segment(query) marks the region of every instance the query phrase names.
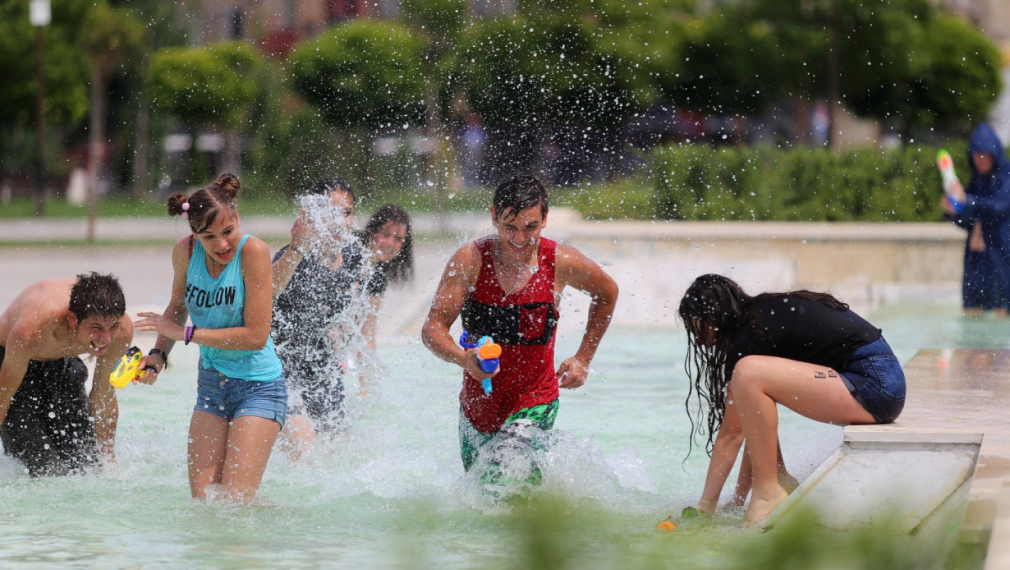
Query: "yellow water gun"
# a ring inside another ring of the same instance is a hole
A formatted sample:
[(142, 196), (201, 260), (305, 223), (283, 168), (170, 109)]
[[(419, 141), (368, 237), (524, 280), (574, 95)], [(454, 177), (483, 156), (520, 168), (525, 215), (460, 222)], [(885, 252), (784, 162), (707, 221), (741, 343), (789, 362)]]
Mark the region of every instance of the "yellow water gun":
[(140, 364), (143, 359), (142, 351), (138, 347), (133, 346), (121, 357), (114, 371), (110, 374), (109, 381), (112, 386), (118, 389), (124, 388), (130, 383), (138, 379), (147, 368), (155, 369), (152, 365), (140, 370)]

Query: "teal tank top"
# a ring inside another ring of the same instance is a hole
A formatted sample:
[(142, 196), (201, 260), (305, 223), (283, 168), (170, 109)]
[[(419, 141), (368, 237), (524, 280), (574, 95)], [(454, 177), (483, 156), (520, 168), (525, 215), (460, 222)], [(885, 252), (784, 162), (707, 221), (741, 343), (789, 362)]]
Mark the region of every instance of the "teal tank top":
[[(207, 271), (205, 251), (199, 240), (194, 240), (194, 246), (187, 270), (185, 301), (192, 322), (197, 328), (218, 329), (244, 326), (245, 290), (241, 268), (241, 256), (243, 248), (250, 234), (242, 237), (234, 257), (217, 278), (212, 278)], [(266, 382), (281, 379), (283, 372), (281, 362), (277, 356), (272, 339), (268, 336), (266, 345), (261, 350), (232, 350), (199, 346), (203, 367), (215, 370), (231, 378)]]

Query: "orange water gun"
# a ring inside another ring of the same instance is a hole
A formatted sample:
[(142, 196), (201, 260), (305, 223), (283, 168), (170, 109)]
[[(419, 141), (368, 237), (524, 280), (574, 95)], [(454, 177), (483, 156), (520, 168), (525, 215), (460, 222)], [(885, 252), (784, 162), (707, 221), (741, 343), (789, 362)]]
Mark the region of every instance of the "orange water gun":
[[(478, 362), (482, 371), (489, 373), (493, 372), (499, 368), (499, 361), (502, 351), (502, 347), (494, 342), (493, 338), (489, 336), (483, 336), (475, 343), (469, 342), (468, 330), (463, 332), (459, 339), (460, 345), (464, 348), (477, 348), (477, 354)], [(492, 392), (492, 382), (490, 376), (482, 381), (483, 389), (486, 394)]]

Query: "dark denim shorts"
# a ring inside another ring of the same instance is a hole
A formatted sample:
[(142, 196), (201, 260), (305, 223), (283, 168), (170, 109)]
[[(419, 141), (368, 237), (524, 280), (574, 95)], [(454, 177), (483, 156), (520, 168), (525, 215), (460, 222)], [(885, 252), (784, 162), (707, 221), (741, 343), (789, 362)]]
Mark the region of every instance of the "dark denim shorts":
[(900, 364), (887, 342), (882, 338), (856, 349), (849, 356), (845, 370), (839, 372), (843, 380), (854, 397), (874, 418), (878, 424), (891, 423), (898, 417), (904, 406), (906, 391), (905, 377)]
[(230, 421), (243, 416), (255, 416), (275, 421), (283, 427), (286, 415), (287, 401), (286, 382), (283, 376), (273, 381), (253, 381), (231, 378), (213, 369), (204, 368), (201, 363), (199, 367), (197, 403), (193, 409), (220, 416)]

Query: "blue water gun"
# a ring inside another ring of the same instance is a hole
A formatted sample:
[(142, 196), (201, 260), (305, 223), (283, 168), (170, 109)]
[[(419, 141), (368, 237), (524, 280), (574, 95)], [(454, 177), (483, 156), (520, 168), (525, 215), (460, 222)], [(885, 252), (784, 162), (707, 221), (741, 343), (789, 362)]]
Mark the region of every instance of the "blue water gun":
[[(494, 372), (499, 366), (499, 361), (502, 351), (502, 347), (494, 342), (493, 338), (489, 336), (480, 337), (476, 343), (469, 342), (469, 338), (468, 331), (463, 331), (459, 339), (459, 344), (464, 348), (477, 348), (477, 354), (479, 365), (482, 371), (489, 373)], [(483, 389), (486, 394), (492, 392), (492, 379), (489, 377), (482, 380)]]

